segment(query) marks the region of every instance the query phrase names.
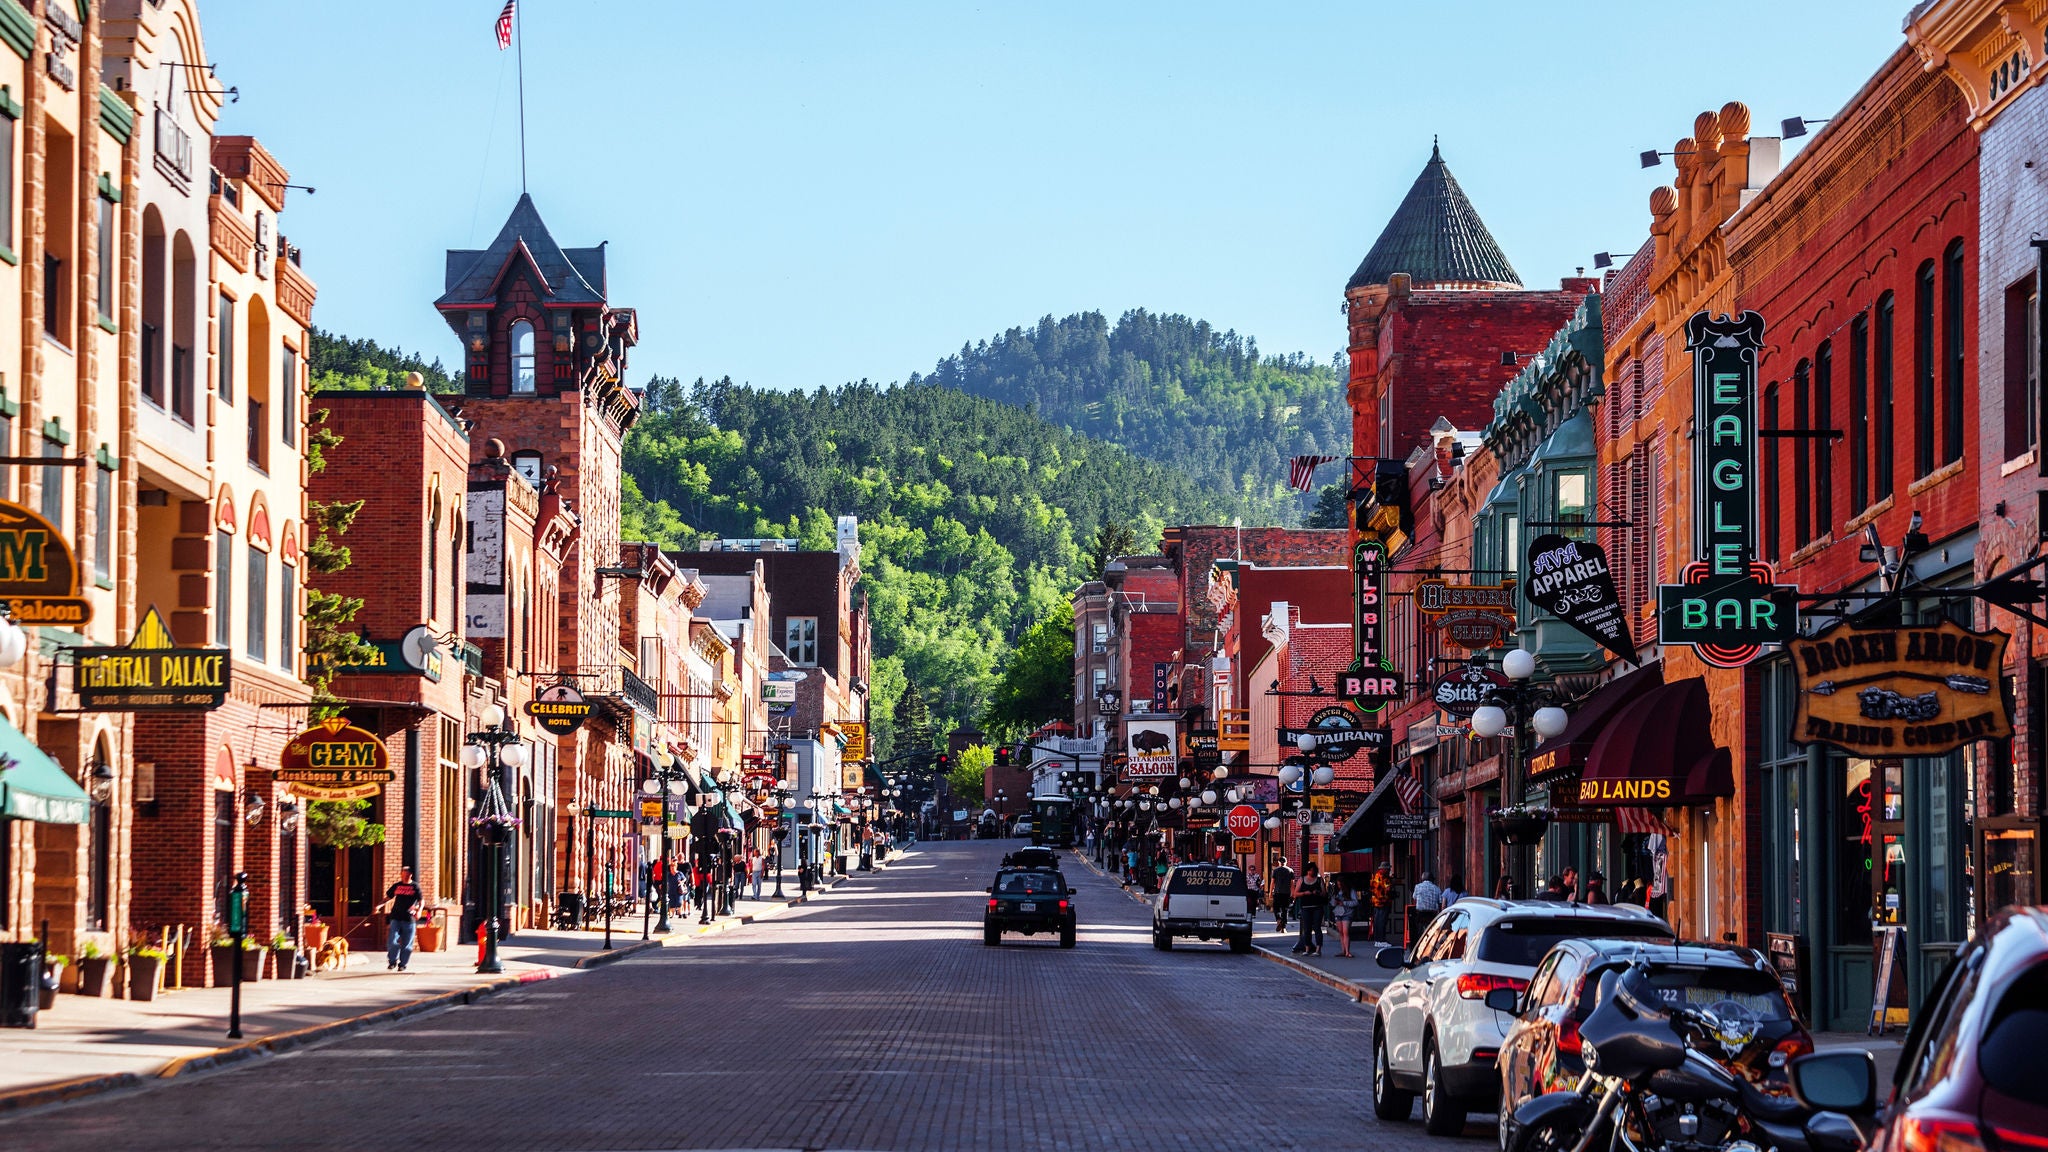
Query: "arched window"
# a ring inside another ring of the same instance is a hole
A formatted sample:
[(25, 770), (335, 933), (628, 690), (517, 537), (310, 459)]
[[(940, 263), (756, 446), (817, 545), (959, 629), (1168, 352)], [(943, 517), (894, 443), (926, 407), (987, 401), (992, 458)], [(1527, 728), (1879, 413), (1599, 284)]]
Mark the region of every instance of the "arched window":
[(524, 320), (513, 323), (510, 332), (511, 342), (513, 392), (529, 393), (535, 391), (535, 332), (532, 324)]

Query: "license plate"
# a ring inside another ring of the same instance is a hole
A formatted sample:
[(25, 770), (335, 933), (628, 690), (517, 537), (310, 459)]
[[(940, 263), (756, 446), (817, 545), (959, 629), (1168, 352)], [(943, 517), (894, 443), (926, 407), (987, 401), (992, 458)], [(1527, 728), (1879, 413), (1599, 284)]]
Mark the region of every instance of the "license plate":
[(1039, 906), (1034, 902), (1025, 902), (1019, 904), (1019, 911), (1024, 912), (1036, 912)]
[(1217, 927), (1219, 922), (1212, 920), (1206, 920), (1204, 921), (1200, 921), (1198, 925), (1200, 927)]

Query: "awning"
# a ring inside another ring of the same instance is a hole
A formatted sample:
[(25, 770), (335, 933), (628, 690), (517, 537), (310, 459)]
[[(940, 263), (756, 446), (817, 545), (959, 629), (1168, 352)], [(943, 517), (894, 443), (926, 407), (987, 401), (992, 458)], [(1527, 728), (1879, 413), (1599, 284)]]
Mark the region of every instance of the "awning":
[(1372, 791), (1340, 828), (1331, 845), (1332, 849), (1340, 852), (1370, 849), (1384, 846), (1391, 838), (1387, 835), (1384, 817), (1388, 811), (1399, 811), (1400, 805), (1394, 798), (1393, 782), (1401, 770), (1390, 769), (1380, 773)]
[(47, 823), (80, 825), (88, 822), (90, 805), (86, 792), (52, 758), (9, 723), (0, 719), (0, 817)]
[(1732, 758), (1728, 749), (1715, 746), (1711, 734), (1711, 707), (1704, 680), (1694, 677), (1661, 686), (1640, 696), (1618, 712), (1593, 747), (1581, 778), (1578, 801), (1581, 805), (1657, 807), (1694, 805), (1733, 795)]
[(1564, 732), (1536, 747), (1530, 756), (1527, 777), (1530, 783), (1541, 783), (1574, 773), (1585, 765), (1594, 745), (1609, 725), (1613, 717), (1629, 703), (1663, 684), (1662, 664), (1653, 664), (1612, 680), (1598, 688), (1573, 712)]

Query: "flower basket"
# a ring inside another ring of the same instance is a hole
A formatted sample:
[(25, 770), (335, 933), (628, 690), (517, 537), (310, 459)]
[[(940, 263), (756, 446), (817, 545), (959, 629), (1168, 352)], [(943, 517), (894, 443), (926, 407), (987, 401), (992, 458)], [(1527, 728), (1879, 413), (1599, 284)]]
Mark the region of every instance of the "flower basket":
[(308, 951), (317, 953), (327, 940), (330, 926), (323, 922), (309, 922), (302, 925), (300, 932), (301, 946)]
[(424, 952), (439, 952), (445, 947), (446, 940), (445, 913), (437, 909), (431, 911), (418, 922), (416, 929), (416, 940), (417, 950)]
[(1527, 846), (1539, 843), (1553, 819), (1553, 814), (1545, 809), (1501, 809), (1491, 813), (1494, 836), (1504, 843), (1515, 846)]
[(264, 962), (269, 953), (268, 949), (260, 947), (243, 947), (240, 958), (242, 982), (246, 984), (259, 981), (264, 978), (265, 966)]
[(300, 975), (297, 959), (298, 950), (296, 946), (286, 946), (269, 949), (273, 960), (273, 977), (277, 979), (299, 979)]

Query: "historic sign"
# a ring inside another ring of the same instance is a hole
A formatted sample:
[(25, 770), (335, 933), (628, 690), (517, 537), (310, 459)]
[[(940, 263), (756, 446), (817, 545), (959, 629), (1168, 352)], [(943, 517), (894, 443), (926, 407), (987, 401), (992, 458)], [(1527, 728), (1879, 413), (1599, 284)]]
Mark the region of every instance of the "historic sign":
[(149, 607), (126, 647), (82, 647), (73, 650), (76, 666), (75, 685), (83, 711), (210, 710), (222, 706), (230, 688), (231, 672), (227, 648), (177, 648), (155, 606)]
[(292, 793), (311, 799), (359, 798), (376, 795), (382, 785), (394, 779), (384, 744), (372, 733), (349, 724), (343, 719), (335, 717), (319, 722), (291, 739), (283, 748), (275, 778), (290, 785)]
[[(865, 722), (840, 721), (839, 726), (845, 738), (845, 743), (841, 751), (842, 762), (854, 762), (866, 760), (868, 753), (868, 728)], [(848, 787), (859, 786), (849, 783)]]
[(1151, 778), (1176, 776), (1178, 771), (1175, 736), (1175, 722), (1170, 719), (1150, 719), (1133, 716), (1126, 724), (1126, 744), (1128, 761), (1122, 773), (1125, 778)]
[(561, 736), (576, 733), (594, 708), (577, 689), (567, 684), (555, 684), (540, 689), (535, 698), (525, 705), (525, 710), (543, 730), (553, 735)]
[(1511, 682), (1503, 673), (1475, 663), (1452, 670), (1439, 679), (1433, 690), (1433, 701), (1444, 714), (1468, 721), (1478, 707), (1497, 691), (1510, 686)]
[(1813, 637), (1796, 638), (1787, 646), (1793, 661), (1798, 694), (1791, 738), (1795, 743), (1832, 745), (1856, 756), (1940, 755), (1977, 740), (2009, 738), (2012, 730), (2008, 707), (1999, 679), (2008, 636), (2000, 632), (1974, 632), (1950, 620), (1923, 626), (1858, 628), (1845, 620)]
[(1604, 550), (1595, 542), (1574, 540), (1552, 532), (1535, 537), (1528, 547), (1529, 597), (1545, 611), (1626, 661), (1636, 661), (1637, 652)]
[(14, 623), (23, 626), (80, 627), (91, 620), (91, 603), (79, 595), (79, 570), (72, 550), (60, 531), (43, 517), (20, 505), (0, 500), (0, 602), (5, 604)]
[(1349, 708), (1341, 705), (1320, 709), (1311, 716), (1307, 727), (1299, 729), (1283, 729), (1280, 735), (1284, 750), (1298, 748), (1300, 737), (1307, 735), (1313, 740), (1317, 754), (1327, 761), (1347, 761), (1360, 750), (1376, 750), (1386, 747), (1388, 733), (1383, 729), (1364, 727), (1361, 718)]
[(1694, 415), (1694, 562), (1685, 567), (1679, 584), (1658, 588), (1659, 642), (1692, 645), (1703, 662), (1719, 667), (1739, 668), (1757, 657), (1764, 643), (1787, 643), (1796, 633), (1796, 587), (1776, 585), (1771, 567), (1757, 560), (1756, 359), (1764, 335), (1764, 318), (1751, 310), (1734, 319), (1701, 311), (1686, 322), (1687, 348), (1693, 354)]
[(1443, 639), (1470, 650), (1499, 647), (1506, 644), (1517, 628), (1516, 581), (1510, 580), (1494, 585), (1452, 585), (1440, 578), (1429, 578), (1416, 585), (1413, 594), (1416, 611), (1433, 620)]
[(1337, 693), (1365, 713), (1377, 712), (1389, 702), (1406, 694), (1405, 684), (1387, 653), (1385, 641), (1384, 584), (1387, 549), (1380, 539), (1367, 537), (1354, 547), (1354, 663), (1341, 675)]

